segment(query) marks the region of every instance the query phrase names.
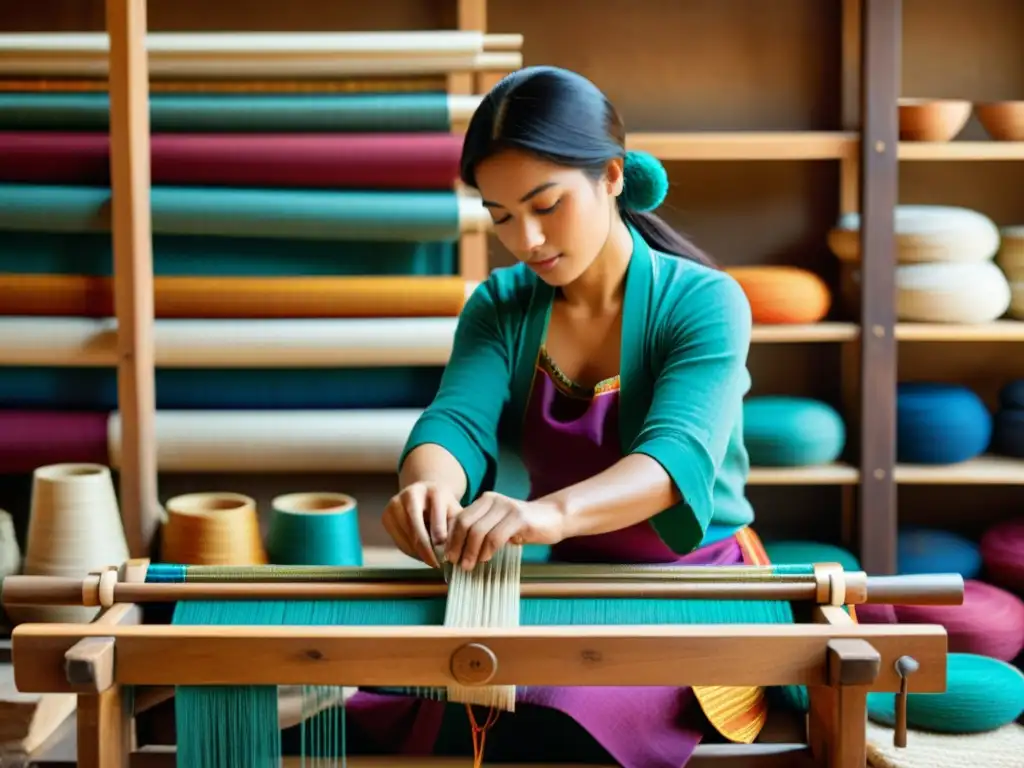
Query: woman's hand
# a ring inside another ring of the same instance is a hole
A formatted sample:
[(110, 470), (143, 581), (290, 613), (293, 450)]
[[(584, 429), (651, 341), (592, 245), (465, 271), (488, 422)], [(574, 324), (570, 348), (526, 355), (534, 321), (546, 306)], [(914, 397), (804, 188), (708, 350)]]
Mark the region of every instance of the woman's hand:
[(479, 562), (488, 562), (504, 544), (556, 544), (564, 538), (565, 514), (555, 505), (544, 501), (526, 502), (488, 491), (456, 515), (451, 522), (445, 552), (447, 560), (465, 569), (471, 569)]
[(435, 567), (441, 567), (433, 550), (433, 544), (442, 545), (448, 540), (449, 523), (462, 509), (459, 500), (444, 486), (429, 482), (416, 482), (407, 486), (391, 499), (384, 511), (382, 521), (385, 529), (402, 552)]

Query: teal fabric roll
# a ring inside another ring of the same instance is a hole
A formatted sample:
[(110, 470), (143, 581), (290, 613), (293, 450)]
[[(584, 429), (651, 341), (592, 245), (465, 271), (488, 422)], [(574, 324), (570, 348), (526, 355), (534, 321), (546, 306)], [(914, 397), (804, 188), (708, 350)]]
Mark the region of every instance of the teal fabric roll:
[(269, 563), (282, 565), (339, 566), (363, 566), (362, 546), (359, 528), (358, 507), (354, 498), (339, 494), (298, 493), (275, 498), (272, 505), (270, 524), (266, 542)]
[[(458, 271), (457, 249), (454, 242), (401, 242), (395, 241), (325, 240), (175, 235), (158, 235), (153, 238), (153, 267), (155, 276), (226, 276), (231, 277), (320, 276), (455, 275)], [(34, 232), (0, 231), (0, 272), (16, 274), (84, 275), (107, 277), (113, 274), (112, 238), (107, 232)]]
[(859, 561), (853, 553), (842, 547), (828, 543), (820, 542), (795, 540), (764, 542), (764, 548), (771, 564), (794, 564), (832, 562), (839, 562), (847, 571), (858, 571), (862, 569)]
[[(459, 203), (454, 191), (336, 191), (289, 189), (173, 187), (163, 186), (151, 190), (152, 226), (153, 234), (203, 235), (239, 237), (344, 240), (413, 241), (454, 241), (460, 236)], [(0, 230), (48, 232), (81, 232), (110, 231), (110, 190), (106, 187), (10, 184), (0, 185)]]
[[(943, 733), (980, 733), (993, 730), (1013, 722), (1024, 713), (1024, 672), (1008, 663), (978, 655), (952, 653), (948, 655), (946, 691), (939, 693), (914, 693), (912, 681), (907, 699), (907, 723), (910, 728)], [(871, 719), (891, 727), (895, 722), (895, 694), (875, 692), (868, 695), (868, 714)]]
[[(439, 92), (414, 93), (284, 94), (184, 94), (150, 93), (150, 124), (153, 132), (430, 132), (451, 130), (447, 94)], [(105, 130), (109, 128), (109, 99), (107, 93), (50, 92), (17, 93), (0, 93), (0, 128), (26, 130)]]
[(744, 404), (744, 440), (752, 466), (802, 466), (826, 464), (837, 460), (845, 449), (846, 429), (842, 417), (831, 405), (815, 399), (784, 396), (750, 397)]

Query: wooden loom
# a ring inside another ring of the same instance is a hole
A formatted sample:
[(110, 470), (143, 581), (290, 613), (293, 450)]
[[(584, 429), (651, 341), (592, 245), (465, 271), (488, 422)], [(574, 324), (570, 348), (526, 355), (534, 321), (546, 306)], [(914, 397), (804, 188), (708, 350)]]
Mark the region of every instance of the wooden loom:
[[(871, 577), (830, 564), (796, 567), (702, 567), (678, 568), (594, 566), (523, 565), (520, 586), (521, 598), (592, 598), (613, 597), (724, 600), (784, 600), (810, 610), (794, 624), (704, 624), (629, 626), (557, 626), (474, 629), (428, 626), (194, 626), (146, 624), (142, 620), (143, 605), (191, 600), (347, 600), (444, 596), (449, 586), (434, 569), (343, 569), (289, 568), (283, 573), (268, 567), (222, 569), (222, 574), (176, 583), (148, 582), (149, 560), (134, 560), (77, 578), (10, 576), (3, 584), (4, 605), (99, 605), (103, 610), (90, 624), (23, 624), (14, 629), (12, 641), (16, 685), (25, 692), (75, 692), (79, 695), (78, 764), (82, 768), (152, 768), (175, 765), (174, 749), (135, 749), (131, 722), (147, 698), (168, 698), (176, 685), (482, 686), (487, 685), (807, 685), (810, 702), (804, 754), (753, 756), (728, 766), (797, 765), (801, 756), (828, 768), (863, 768), (866, 764), (866, 696), (869, 691), (897, 692), (896, 745), (906, 746), (906, 692), (943, 692), (946, 682), (947, 636), (941, 625), (856, 625), (842, 606), (869, 603), (912, 604), (960, 604), (964, 596), (961, 576)], [(387, 758), (388, 765), (453, 765), (452, 760)], [(353, 765), (380, 763), (378, 758), (349, 758)], [(301, 758), (284, 758), (284, 765), (304, 765)]]

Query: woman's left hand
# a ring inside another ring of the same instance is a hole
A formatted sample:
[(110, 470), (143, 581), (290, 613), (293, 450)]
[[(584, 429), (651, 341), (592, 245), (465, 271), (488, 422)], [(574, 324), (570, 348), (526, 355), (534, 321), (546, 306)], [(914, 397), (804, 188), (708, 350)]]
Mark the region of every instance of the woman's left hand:
[(500, 548), (510, 542), (518, 545), (531, 543), (552, 545), (561, 541), (564, 534), (565, 514), (553, 505), (542, 501), (526, 502), (488, 491), (456, 515), (451, 521), (445, 551), (448, 562), (469, 570), (479, 562), (489, 561)]

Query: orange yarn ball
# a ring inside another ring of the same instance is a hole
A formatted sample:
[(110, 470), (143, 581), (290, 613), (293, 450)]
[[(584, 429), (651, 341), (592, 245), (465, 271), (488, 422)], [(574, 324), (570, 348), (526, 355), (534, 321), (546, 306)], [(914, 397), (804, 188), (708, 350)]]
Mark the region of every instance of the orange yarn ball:
[(828, 314), (832, 304), (832, 296), (826, 283), (815, 273), (794, 267), (782, 266), (750, 266), (725, 269), (738, 282), (748, 298), (752, 311), (753, 322), (761, 324), (807, 324), (819, 322)]

